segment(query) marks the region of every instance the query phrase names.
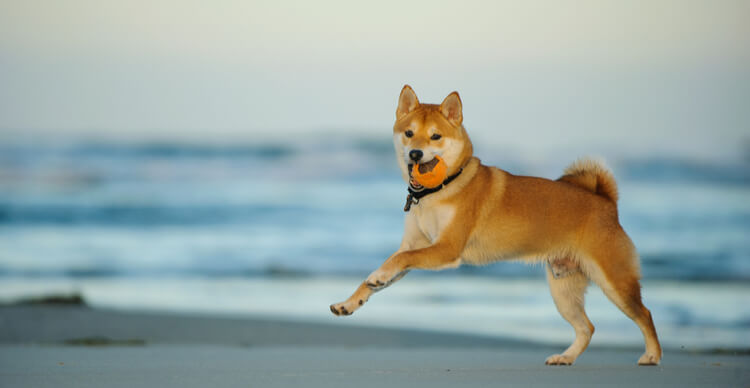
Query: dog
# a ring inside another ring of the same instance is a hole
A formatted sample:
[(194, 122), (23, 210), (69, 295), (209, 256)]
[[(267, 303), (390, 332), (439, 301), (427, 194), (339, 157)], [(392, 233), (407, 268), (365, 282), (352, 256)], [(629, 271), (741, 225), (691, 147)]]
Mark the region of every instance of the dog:
[[(546, 262), (547, 281), (559, 314), (575, 329), (575, 340), (563, 353), (549, 356), (544, 363), (551, 365), (571, 365), (587, 347), (595, 329), (584, 311), (584, 294), (590, 280), (596, 283), (613, 303), (641, 329), (645, 342), (645, 352), (638, 361), (638, 365), (658, 365), (662, 352), (650, 311), (642, 304), (639, 259), (633, 243), (619, 223), (617, 205), (618, 196), (617, 185), (611, 172), (601, 164), (590, 160), (579, 160), (566, 169), (563, 176), (554, 181), (538, 177), (516, 176), (498, 168), (483, 165), (473, 154), (472, 144), (463, 125), (462, 102), (457, 92), (450, 93), (441, 104), (421, 104), (411, 86), (405, 85), (400, 93), (393, 130), (393, 139), (397, 160), (408, 187), (404, 234), (400, 248), (366, 279), (346, 301), (331, 305), (330, 310), (336, 315), (350, 315), (367, 302), (372, 294), (391, 285), (412, 269), (439, 270), (458, 267), (462, 264), (481, 265), (501, 260), (518, 259), (530, 262)], [(412, 178), (413, 165), (429, 167), (437, 155), (447, 163), (447, 177), (440, 187), (426, 189)]]

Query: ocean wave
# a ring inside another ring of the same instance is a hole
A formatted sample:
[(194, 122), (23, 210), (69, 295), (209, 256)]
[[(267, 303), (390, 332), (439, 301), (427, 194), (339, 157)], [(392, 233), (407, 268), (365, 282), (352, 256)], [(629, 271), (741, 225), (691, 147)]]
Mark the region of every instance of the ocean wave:
[(629, 159), (621, 162), (618, 166), (618, 172), (625, 180), (643, 181), (659, 183), (692, 182), (746, 186), (750, 185), (750, 164), (747, 160), (734, 163), (727, 162), (723, 163), (689, 160), (682, 158), (647, 158), (645, 159)]
[(184, 225), (194, 225), (204, 227), (211, 225), (262, 222), (270, 217), (276, 218), (277, 222), (284, 219), (291, 219), (301, 212), (307, 213), (309, 217), (321, 213), (318, 209), (301, 206), (276, 206), (268, 204), (260, 205), (243, 205), (239, 206), (217, 205), (191, 206), (187, 207), (156, 205), (127, 205), (107, 204), (99, 206), (38, 204), (34, 205), (0, 205), (0, 225), (102, 225), (146, 227), (153, 226)]
[[(310, 278), (321, 276), (358, 276), (364, 278), (382, 262), (384, 255), (367, 259), (363, 257), (340, 267), (333, 265), (320, 265), (322, 259), (311, 253), (304, 263), (289, 259), (278, 259), (279, 263), (271, 263), (267, 260), (236, 261), (231, 263), (220, 262), (220, 256), (197, 256), (192, 253), (190, 262), (160, 265), (141, 266), (137, 263), (113, 262), (85, 266), (73, 262), (71, 266), (61, 265), (49, 268), (40, 268), (35, 265), (28, 267), (16, 264), (11, 266), (0, 264), (0, 277), (11, 278), (131, 278), (176, 277), (227, 278), (287, 278), (291, 277)], [(727, 252), (700, 254), (689, 254), (674, 252), (663, 252), (643, 255), (641, 263), (643, 279), (647, 281), (677, 280), (687, 282), (710, 282), (715, 281), (745, 283), (750, 281), (750, 270), (739, 262), (744, 259)], [(502, 262), (483, 267), (462, 266), (455, 270), (437, 272), (425, 271), (412, 271), (410, 277), (466, 277), (506, 279), (543, 279), (545, 275), (544, 263), (530, 265), (518, 262)], [(338, 251), (340, 260), (357, 253), (346, 250)]]
[(164, 142), (146, 143), (87, 142), (68, 144), (45, 144), (37, 146), (25, 144), (9, 144), (0, 146), (0, 151), (6, 160), (13, 159), (25, 159), (33, 156), (42, 157), (54, 156), (74, 159), (79, 158), (123, 158), (127, 159), (150, 158), (174, 159), (197, 158), (245, 158), (250, 157), (268, 159), (276, 159), (286, 157), (296, 152), (295, 147), (284, 143), (219, 145), (205, 144), (175, 143)]
[[(261, 144), (217, 144), (76, 142), (61, 144), (2, 144), (0, 150), (0, 267), (4, 276), (146, 276), (169, 273), (179, 276), (316, 276), (320, 274), (367, 274), (397, 247), (401, 234), (405, 188), (394, 161), (391, 140), (344, 136), (331, 140), (304, 138), (288, 142), (272, 141)], [(621, 221), (641, 252), (645, 278), (704, 280), (750, 280), (750, 246), (746, 237), (750, 231), (750, 209), (747, 200), (750, 169), (745, 161), (728, 161), (705, 164), (679, 158), (625, 159), (615, 166), (623, 196), (620, 206)], [(447, 276), (538, 277), (545, 273), (538, 267), (503, 263), (484, 268), (463, 267)], [(528, 173), (535, 168), (514, 160), (516, 173)]]
[(129, 158), (243, 158), (278, 159), (288, 157), (296, 152), (295, 148), (282, 143), (277, 143), (257, 145), (224, 145), (220, 146), (210, 145), (160, 143), (130, 145), (99, 143), (75, 146), (67, 150), (65, 154), (71, 157)]
[[(304, 136), (290, 141), (268, 140), (252, 143), (223, 144), (178, 142), (154, 142), (128, 143), (109, 141), (94, 142), (90, 141), (30, 144), (26, 143), (11, 143), (0, 145), (0, 178), (11, 175), (17, 170), (25, 174), (40, 170), (55, 169), (62, 165), (66, 166), (66, 172), (74, 176), (76, 171), (90, 172), (94, 170), (103, 178), (122, 176), (123, 171), (138, 171), (137, 166), (158, 161), (179, 167), (192, 168), (200, 167), (196, 163), (219, 160), (240, 163), (241, 169), (252, 170), (253, 165), (262, 166), (285, 161), (293, 161), (295, 165), (284, 165), (285, 169), (300, 168), (310, 164), (346, 174), (350, 169), (344, 168), (348, 163), (360, 165), (357, 171), (375, 174), (385, 166), (393, 167), (393, 146), (390, 137), (377, 138), (352, 135), (323, 138)], [(677, 156), (642, 157), (634, 158), (625, 156), (611, 161), (619, 179), (638, 182), (666, 183), (687, 182), (742, 186), (750, 185), (750, 160), (703, 161)], [(509, 166), (517, 174), (534, 174), (535, 166), (522, 164), (517, 160), (499, 160), (500, 164)], [(227, 168), (226, 164), (215, 168)]]

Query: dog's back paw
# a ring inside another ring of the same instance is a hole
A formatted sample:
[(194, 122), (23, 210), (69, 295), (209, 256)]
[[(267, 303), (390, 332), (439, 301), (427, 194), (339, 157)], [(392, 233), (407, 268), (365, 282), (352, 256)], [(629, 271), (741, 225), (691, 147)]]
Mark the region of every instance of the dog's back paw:
[(661, 357), (655, 354), (652, 354), (647, 352), (642, 355), (638, 361), (638, 365), (645, 366), (654, 366), (659, 365)]
[(571, 365), (575, 362), (575, 358), (561, 354), (555, 354), (550, 356), (545, 360), (545, 364), (548, 365)]

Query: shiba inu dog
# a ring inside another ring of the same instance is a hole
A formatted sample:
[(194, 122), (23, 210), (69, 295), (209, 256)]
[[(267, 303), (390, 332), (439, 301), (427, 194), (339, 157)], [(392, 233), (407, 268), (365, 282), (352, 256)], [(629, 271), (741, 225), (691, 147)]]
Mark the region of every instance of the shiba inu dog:
[[(588, 346), (594, 329), (584, 310), (584, 294), (590, 280), (596, 283), (616, 306), (639, 326), (644, 336), (646, 350), (637, 363), (643, 365), (659, 364), (662, 353), (650, 312), (641, 302), (639, 260), (634, 245), (619, 223), (617, 205), (618, 195), (616, 183), (611, 173), (601, 164), (586, 160), (573, 163), (558, 180), (513, 175), (500, 169), (483, 165), (473, 154), (472, 144), (462, 123), (462, 103), (457, 92), (449, 94), (440, 105), (421, 104), (412, 88), (407, 85), (402, 89), (397, 106), (393, 137), (397, 160), (408, 188), (404, 235), (400, 248), (366, 279), (346, 301), (329, 306), (334, 315), (350, 315), (363, 305), (372, 294), (391, 285), (412, 269), (438, 270), (457, 267), (462, 264), (481, 265), (500, 260), (519, 259), (531, 262), (544, 261), (551, 293), (560, 315), (573, 326), (576, 336), (574, 341), (563, 353), (549, 356), (545, 363), (552, 365), (571, 365)], [(432, 188), (423, 187), (412, 178), (412, 165), (428, 172), (438, 155), (447, 165), (447, 176), (440, 186)]]

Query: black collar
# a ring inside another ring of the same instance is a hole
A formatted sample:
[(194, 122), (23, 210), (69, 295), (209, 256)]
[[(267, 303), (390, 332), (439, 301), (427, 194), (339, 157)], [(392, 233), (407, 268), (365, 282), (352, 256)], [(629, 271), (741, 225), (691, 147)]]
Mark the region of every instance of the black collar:
[[(421, 198), (430, 194), (440, 191), (443, 187), (447, 185), (451, 182), (461, 174), (463, 170), (463, 168), (458, 171), (458, 172), (444, 180), (441, 185), (437, 186), (433, 188), (424, 188), (418, 191), (414, 190), (413, 186), (409, 183), (408, 189), (408, 193), (404, 210), (407, 213), (410, 209), (412, 204), (418, 204)], [(409, 165), (410, 170), (413, 165)]]

